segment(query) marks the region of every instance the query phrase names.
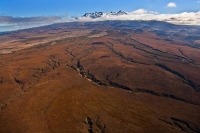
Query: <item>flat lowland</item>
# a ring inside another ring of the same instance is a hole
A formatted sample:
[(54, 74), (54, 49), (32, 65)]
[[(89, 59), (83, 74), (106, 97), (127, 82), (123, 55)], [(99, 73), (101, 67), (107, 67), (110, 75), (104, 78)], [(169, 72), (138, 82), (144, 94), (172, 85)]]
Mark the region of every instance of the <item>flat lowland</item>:
[(107, 21), (103, 22), (71, 23), (56, 24), (48, 26), (10, 32), (0, 35), (0, 126), (0, 133), (110, 133), (153, 133), (157, 132), (168, 133), (200, 133), (200, 128), (200, 48), (199, 43), (195, 40), (199, 40), (199, 34), (194, 34), (200, 31), (199, 27), (172, 25), (167, 23), (157, 22), (117, 21)]

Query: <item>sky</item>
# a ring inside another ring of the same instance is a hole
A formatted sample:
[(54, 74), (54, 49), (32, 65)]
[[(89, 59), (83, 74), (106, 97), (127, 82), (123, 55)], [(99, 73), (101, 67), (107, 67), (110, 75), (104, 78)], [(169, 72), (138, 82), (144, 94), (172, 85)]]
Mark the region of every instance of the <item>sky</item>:
[[(107, 12), (123, 10), (131, 14), (128, 18), (128, 16), (110, 18), (107, 16), (103, 18), (96, 20), (104, 20), (108, 19), (115, 20), (117, 19), (122, 20), (130, 19), (133, 20), (142, 18), (146, 20), (153, 19), (157, 20), (166, 21), (162, 18), (167, 17), (172, 18), (176, 17), (179, 19), (173, 19), (173, 22), (178, 20), (182, 23), (189, 24), (189, 21), (191, 21), (191, 24), (198, 24), (200, 18), (198, 17), (200, 14), (200, 0), (0, 0), (0, 31), (7, 31), (28, 28), (33, 27), (55, 23), (61, 22), (72, 21), (74, 17), (79, 17), (81, 21), (88, 20), (80, 17), (86, 13), (89, 13), (97, 11)], [(187, 22), (185, 22), (188, 16)]]

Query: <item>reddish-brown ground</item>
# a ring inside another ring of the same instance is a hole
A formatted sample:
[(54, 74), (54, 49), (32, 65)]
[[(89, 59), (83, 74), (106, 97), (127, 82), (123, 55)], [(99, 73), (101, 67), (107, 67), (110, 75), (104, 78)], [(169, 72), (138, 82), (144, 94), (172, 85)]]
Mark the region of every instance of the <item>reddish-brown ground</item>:
[(107, 32), (99, 30), (95, 32), (89, 32), (76, 36), (66, 36), (59, 41), (51, 42), (40, 44), (8, 54), (0, 55), (0, 133), (74, 133), (79, 132), (88, 133), (153, 133), (157, 132), (170, 133), (196, 133), (200, 132), (200, 126), (199, 122), (200, 118), (200, 66), (199, 49), (167, 42), (162, 38), (153, 33), (149, 32), (136, 33), (132, 32), (122, 35), (119, 31), (113, 32)]

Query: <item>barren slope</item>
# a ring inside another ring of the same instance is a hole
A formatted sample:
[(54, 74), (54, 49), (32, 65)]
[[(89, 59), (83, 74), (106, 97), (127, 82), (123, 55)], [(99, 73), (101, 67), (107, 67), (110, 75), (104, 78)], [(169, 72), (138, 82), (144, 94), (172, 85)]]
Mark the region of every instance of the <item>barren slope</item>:
[[(44, 43), (34, 39), (38, 44), (9, 54), (4, 54), (0, 55), (0, 127), (0, 132), (5, 133), (15, 132), (26, 133), (50, 133), (64, 133), (68, 132), (73, 133), (79, 132), (88, 133), (124, 133), (139, 133), (154, 132), (175, 133), (196, 133), (200, 132), (200, 126), (199, 122), (200, 116), (200, 75), (199, 56), (200, 50), (194, 47), (167, 42), (160, 36), (148, 31), (138, 33), (133, 30), (125, 28), (119, 28), (113, 29), (113, 27), (102, 28), (102, 25), (86, 23), (85, 27), (81, 24), (74, 24), (67, 27), (74, 33), (79, 33), (78, 26), (80, 26), (82, 31), (88, 31), (71, 37), (67, 35), (55, 41), (51, 40)], [(50, 34), (51, 28), (44, 29), (42, 35)], [(65, 29), (58, 29), (53, 32), (61, 35)], [(30, 35), (39, 32), (38, 28), (30, 30)], [(24, 31), (20, 31), (15, 33), (22, 37)], [(0, 37), (7, 38), (8, 34)], [(5, 49), (6, 45), (1, 45)], [(17, 42), (12, 44), (17, 46)], [(9, 39), (12, 43), (12, 38)]]

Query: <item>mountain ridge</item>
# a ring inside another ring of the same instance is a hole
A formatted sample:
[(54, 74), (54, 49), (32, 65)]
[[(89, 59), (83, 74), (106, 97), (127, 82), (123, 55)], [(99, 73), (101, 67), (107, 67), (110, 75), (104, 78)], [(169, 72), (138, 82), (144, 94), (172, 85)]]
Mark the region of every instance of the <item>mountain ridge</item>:
[(122, 10), (117, 11), (119, 12), (112, 12), (108, 13), (100, 12), (96, 12), (96, 11), (92, 13), (86, 13), (81, 17), (93, 18), (93, 19), (102, 17), (103, 16), (107, 15), (114, 16), (127, 15), (128, 15), (128, 13)]

